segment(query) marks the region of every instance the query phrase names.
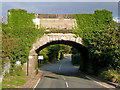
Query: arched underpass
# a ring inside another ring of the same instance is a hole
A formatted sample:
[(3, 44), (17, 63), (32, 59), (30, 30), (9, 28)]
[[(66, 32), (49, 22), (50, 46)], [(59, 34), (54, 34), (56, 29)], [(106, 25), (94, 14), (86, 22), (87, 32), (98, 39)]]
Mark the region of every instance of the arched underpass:
[(88, 67), (90, 66), (88, 58), (88, 53), (87, 49), (84, 45), (81, 38), (79, 37), (75, 37), (75, 34), (69, 33), (64, 33), (66, 34), (60, 33), (51, 33), (49, 34), (44, 34), (44, 36), (40, 37), (42, 38), (37, 39), (36, 43), (33, 44), (33, 47), (30, 52), (28, 59), (29, 59), (27, 64), (25, 68), (24, 69), (24, 70), (27, 74), (31, 76), (35, 76), (36, 75), (36, 71), (38, 67), (37, 68), (38, 61), (37, 63), (38, 59), (38, 52), (44, 48), (50, 45), (59, 44), (63, 44), (72, 46), (76, 48), (78, 48), (76, 49), (80, 52), (83, 59), (83, 67), (79, 68), (83, 71), (86, 72), (88, 72), (90, 68)]
[(87, 64), (88, 62), (88, 52), (86, 47), (80, 44), (73, 41), (68, 41), (62, 40), (60, 41), (53, 41), (46, 44), (40, 47), (36, 50), (36, 54), (37, 53), (41, 50), (47, 47), (48, 46), (58, 44), (62, 44), (71, 46), (77, 49), (81, 55), (83, 59), (83, 67), (80, 67), (80, 71), (81, 70), (85, 72), (89, 70), (87, 70), (88, 66)]

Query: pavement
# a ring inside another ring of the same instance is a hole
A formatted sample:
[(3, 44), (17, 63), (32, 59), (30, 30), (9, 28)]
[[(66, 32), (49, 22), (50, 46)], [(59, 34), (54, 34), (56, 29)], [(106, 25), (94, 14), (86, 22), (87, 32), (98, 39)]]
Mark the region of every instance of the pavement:
[(37, 90), (39, 88), (79, 88), (94, 89), (110, 89), (115, 88), (115, 87), (104, 82), (97, 80), (96, 80), (93, 78), (82, 73), (77, 69), (80, 67), (73, 66), (71, 63), (71, 58), (69, 57), (66, 58), (60, 61), (56, 62), (55, 63), (43, 66), (40, 68), (39, 69), (43, 71), (43, 73), (42, 77), (40, 77), (34, 88), (35, 89)]

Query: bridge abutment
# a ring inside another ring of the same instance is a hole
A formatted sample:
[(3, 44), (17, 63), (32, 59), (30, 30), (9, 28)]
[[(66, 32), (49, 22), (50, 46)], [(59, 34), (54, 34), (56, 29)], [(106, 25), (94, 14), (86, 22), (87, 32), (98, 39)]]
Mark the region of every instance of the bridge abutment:
[(38, 59), (38, 54), (35, 52), (30, 52), (30, 54), (28, 58), (28, 61), (27, 62), (23, 64), (23, 70), (26, 74), (27, 75), (33, 77), (38, 73), (38, 63), (37, 59), (38, 61), (37, 57)]
[(38, 61), (37, 57), (38, 59), (38, 55), (39, 54), (35, 53), (29, 56), (30, 58), (29, 59), (28, 70), (27, 74), (31, 76), (32, 77), (33, 77), (37, 74), (38, 70), (37, 72), (38, 68), (38, 63), (37, 59)]

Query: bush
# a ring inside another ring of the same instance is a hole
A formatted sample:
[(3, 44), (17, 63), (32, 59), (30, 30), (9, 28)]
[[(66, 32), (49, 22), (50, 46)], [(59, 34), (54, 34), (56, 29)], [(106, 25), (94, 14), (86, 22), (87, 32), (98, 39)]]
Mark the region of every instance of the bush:
[(118, 74), (116, 70), (104, 70), (100, 73), (100, 77), (105, 80), (107, 80), (113, 82), (120, 82)]

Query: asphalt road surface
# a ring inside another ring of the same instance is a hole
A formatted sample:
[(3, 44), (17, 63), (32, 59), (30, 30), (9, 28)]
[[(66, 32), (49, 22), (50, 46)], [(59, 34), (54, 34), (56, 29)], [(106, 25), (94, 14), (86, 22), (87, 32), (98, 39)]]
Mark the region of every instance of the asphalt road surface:
[(96, 83), (89, 79), (79, 71), (78, 70), (79, 67), (73, 66), (71, 63), (71, 58), (69, 57), (66, 58), (60, 61), (56, 62), (52, 64), (46, 65), (40, 68), (41, 70), (45, 71), (42, 78), (40, 80), (36, 87), (37, 88), (106, 88), (104, 87), (103, 86)]

